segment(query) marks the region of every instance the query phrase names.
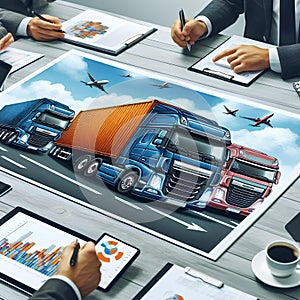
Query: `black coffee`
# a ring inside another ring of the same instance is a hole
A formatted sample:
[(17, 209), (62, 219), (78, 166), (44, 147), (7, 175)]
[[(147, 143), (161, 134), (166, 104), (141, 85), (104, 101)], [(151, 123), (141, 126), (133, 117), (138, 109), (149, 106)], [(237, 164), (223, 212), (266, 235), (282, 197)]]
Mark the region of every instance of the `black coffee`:
[(268, 253), (269, 257), (276, 261), (284, 263), (287, 263), (295, 261), (298, 257), (299, 253), (293, 248), (290, 247), (286, 245), (282, 245), (278, 244), (273, 246), (268, 249)]

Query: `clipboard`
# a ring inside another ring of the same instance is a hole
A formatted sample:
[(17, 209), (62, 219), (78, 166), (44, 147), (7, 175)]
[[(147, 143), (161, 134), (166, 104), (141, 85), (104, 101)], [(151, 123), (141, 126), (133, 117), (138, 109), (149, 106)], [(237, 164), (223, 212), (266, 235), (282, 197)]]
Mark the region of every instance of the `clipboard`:
[(222, 60), (216, 62), (212, 62), (212, 58), (224, 50), (240, 44), (254, 45), (263, 48), (270, 48), (275, 46), (250, 39), (234, 35), (235, 36), (230, 37), (217, 48), (212, 51), (207, 55), (199, 60), (187, 69), (190, 71), (193, 71), (199, 73), (237, 84), (244, 86), (249, 86), (260, 76), (266, 71), (264, 70), (257, 71), (243, 72), (238, 74), (234, 72), (225, 58), (221, 59)]
[(221, 281), (189, 267), (183, 267), (167, 262), (162, 268), (144, 287), (132, 300), (141, 300), (164, 299), (170, 300), (177, 299), (198, 299), (200, 294), (202, 300), (213, 300), (217, 299), (228, 300), (254, 300), (258, 298), (223, 284)]
[(62, 23), (62, 29), (65, 33), (65, 37), (62, 40), (69, 43), (113, 55), (117, 55), (136, 44), (157, 30), (158, 29), (148, 26), (142, 25), (136, 22), (131, 21), (95, 10), (89, 9)]

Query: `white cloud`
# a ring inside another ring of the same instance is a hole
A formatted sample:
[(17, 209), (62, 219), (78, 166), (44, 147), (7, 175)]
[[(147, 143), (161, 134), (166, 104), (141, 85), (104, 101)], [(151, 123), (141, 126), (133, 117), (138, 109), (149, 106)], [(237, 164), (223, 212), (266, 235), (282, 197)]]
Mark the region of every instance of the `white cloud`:
[(59, 64), (56, 65), (56, 70), (73, 78), (73, 79), (80, 80), (81, 78), (81, 73), (83, 72), (87, 72), (88, 66), (86, 62), (84, 61), (82, 57), (74, 55), (71, 55), (66, 58), (62, 60)]

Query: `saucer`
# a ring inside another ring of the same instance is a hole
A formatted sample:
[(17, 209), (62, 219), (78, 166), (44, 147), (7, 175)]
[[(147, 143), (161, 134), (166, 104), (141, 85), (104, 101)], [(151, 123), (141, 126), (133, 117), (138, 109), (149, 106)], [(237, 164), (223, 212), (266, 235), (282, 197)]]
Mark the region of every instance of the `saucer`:
[(273, 276), (270, 271), (267, 265), (267, 264), (264, 251), (262, 251), (255, 255), (253, 259), (251, 264), (252, 270), (256, 277), (264, 283), (274, 287), (284, 288), (288, 288), (295, 287), (300, 285), (300, 270), (295, 270), (295, 271), (291, 276), (283, 278)]

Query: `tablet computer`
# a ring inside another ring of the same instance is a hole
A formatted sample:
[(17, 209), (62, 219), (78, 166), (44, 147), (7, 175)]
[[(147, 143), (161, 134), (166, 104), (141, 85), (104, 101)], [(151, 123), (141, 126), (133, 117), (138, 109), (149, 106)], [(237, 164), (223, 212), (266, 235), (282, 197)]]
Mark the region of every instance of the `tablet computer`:
[(3, 89), (3, 87), (4, 83), (8, 76), (12, 68), (12, 65), (1, 60), (0, 61), (0, 91), (4, 90)]
[(0, 219), (0, 279), (30, 294), (34, 292), (50, 277), (55, 273), (64, 247), (77, 239), (82, 246), (86, 241), (93, 241), (96, 245), (97, 254), (102, 263), (101, 269), (102, 278), (99, 284), (98, 288), (105, 291), (111, 288), (113, 284), (139, 253), (138, 249), (124, 242), (113, 237), (108, 234), (104, 234), (96, 241), (84, 235), (25, 209), (20, 207), (17, 207)]

